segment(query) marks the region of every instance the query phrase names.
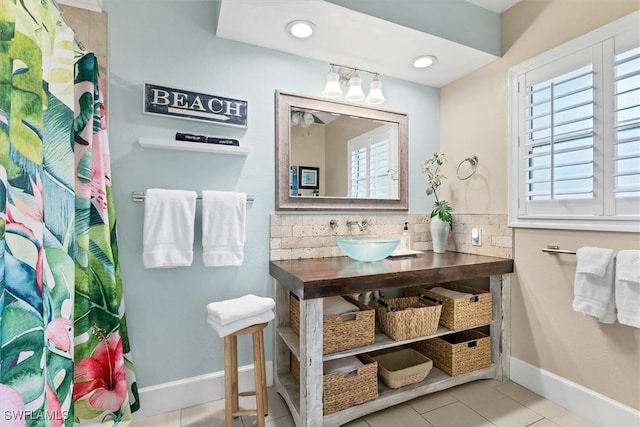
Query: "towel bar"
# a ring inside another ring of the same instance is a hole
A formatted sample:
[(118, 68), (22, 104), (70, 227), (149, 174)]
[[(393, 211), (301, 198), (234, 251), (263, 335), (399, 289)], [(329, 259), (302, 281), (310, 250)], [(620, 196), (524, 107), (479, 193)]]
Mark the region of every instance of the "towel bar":
[[(131, 193), (132, 199), (132, 201), (139, 202), (143, 202), (145, 199), (145, 193), (140, 191), (135, 191)], [(247, 200), (246, 198), (247, 203), (253, 203), (255, 199), (254, 195), (247, 194)], [(198, 194), (197, 199), (201, 199), (203, 198), (199, 195)]]
[(548, 245), (547, 247), (542, 249), (542, 252), (550, 253), (555, 254), (571, 254), (575, 255), (576, 251), (567, 250), (563, 250), (559, 249), (559, 246), (555, 245)]

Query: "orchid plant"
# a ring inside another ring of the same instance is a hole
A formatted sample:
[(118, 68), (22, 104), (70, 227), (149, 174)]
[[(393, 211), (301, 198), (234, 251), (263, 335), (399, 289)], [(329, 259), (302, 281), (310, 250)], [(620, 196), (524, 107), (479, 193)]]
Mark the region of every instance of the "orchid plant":
[(423, 162), (421, 173), (426, 174), (428, 178), (426, 182), (427, 187), (426, 192), (427, 196), (434, 195), (436, 201), (430, 216), (432, 218), (437, 216), (441, 220), (449, 224), (450, 229), (452, 229), (452, 206), (445, 200), (441, 200), (438, 198), (437, 191), (438, 187), (442, 184), (442, 180), (447, 177), (440, 171), (440, 168), (447, 159), (444, 153), (434, 152), (433, 157)]

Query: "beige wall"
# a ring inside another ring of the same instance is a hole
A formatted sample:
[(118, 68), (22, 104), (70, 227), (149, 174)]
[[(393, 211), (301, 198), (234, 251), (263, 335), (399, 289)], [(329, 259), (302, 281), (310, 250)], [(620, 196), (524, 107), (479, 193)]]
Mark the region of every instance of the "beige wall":
[(108, 16), (106, 12), (100, 13), (68, 6), (59, 5), (69, 25), (76, 32), (76, 38), (83, 46), (86, 51), (94, 52), (98, 61), (99, 73), (102, 79), (105, 102), (107, 105), (108, 93), (108, 86), (107, 82), (108, 76)]
[[(325, 151), (325, 128), (322, 126), (311, 126), (304, 128), (300, 126), (295, 126), (291, 128), (291, 164), (299, 166), (307, 166), (320, 168), (319, 178), (320, 190), (320, 196), (324, 195), (326, 191), (326, 184)], [(313, 190), (309, 189), (299, 189), (299, 194), (313, 194)]]
[[(619, 324), (603, 325), (594, 319), (572, 312), (573, 286), (576, 260), (574, 255), (551, 255), (541, 252), (541, 248), (549, 244), (556, 244), (565, 249), (576, 249), (582, 246), (597, 246), (615, 249), (640, 248), (640, 239), (637, 234), (514, 229), (513, 246), (515, 276), (512, 285), (512, 356), (560, 376), (636, 409), (640, 409), (640, 330)], [(444, 171), (450, 177), (455, 177), (455, 168), (460, 161), (473, 153), (480, 157), (477, 175), (466, 181), (449, 178), (442, 197), (450, 200), (458, 213), (507, 213), (508, 116), (507, 72), (509, 68), (543, 52), (639, 9), (640, 2), (635, 0), (524, 0), (502, 15), (503, 58), (443, 88), (441, 92), (441, 147), (450, 159)]]

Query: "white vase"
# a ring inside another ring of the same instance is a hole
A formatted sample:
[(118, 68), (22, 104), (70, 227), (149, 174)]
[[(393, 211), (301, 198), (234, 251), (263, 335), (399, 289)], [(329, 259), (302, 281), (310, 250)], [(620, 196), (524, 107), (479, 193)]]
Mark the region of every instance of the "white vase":
[(446, 245), (449, 233), (450, 227), (448, 223), (441, 220), (438, 216), (435, 216), (430, 219), (430, 228), (432, 237), (433, 249), (433, 253), (446, 253)]

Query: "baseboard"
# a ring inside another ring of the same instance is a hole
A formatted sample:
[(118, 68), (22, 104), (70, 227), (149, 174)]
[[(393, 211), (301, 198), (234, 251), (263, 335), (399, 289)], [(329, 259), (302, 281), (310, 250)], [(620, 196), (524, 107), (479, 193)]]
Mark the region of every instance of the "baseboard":
[[(142, 388), (139, 389), (140, 409), (133, 414), (134, 419), (146, 418), (163, 413), (193, 406), (224, 398), (224, 371), (212, 373)], [(253, 365), (247, 365), (239, 368), (238, 377), (239, 391), (254, 390), (254, 374)], [(266, 361), (267, 386), (273, 385), (273, 370), (271, 361)]]
[(510, 361), (510, 380), (532, 391), (601, 427), (640, 427), (640, 412), (623, 404), (552, 373), (529, 364), (511, 356)]

